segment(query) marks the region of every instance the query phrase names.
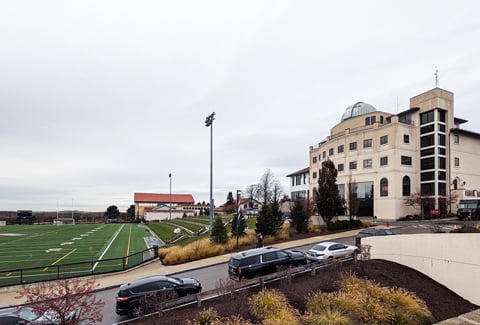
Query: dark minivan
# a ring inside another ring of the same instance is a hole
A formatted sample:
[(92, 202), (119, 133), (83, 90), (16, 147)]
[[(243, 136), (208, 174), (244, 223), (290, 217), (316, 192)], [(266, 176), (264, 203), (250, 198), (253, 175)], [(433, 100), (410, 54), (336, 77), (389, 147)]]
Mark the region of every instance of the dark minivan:
[(279, 268), (292, 265), (293, 266), (299, 266), (307, 263), (306, 257), (304, 253), (299, 251), (282, 249), (271, 247), (264, 247), (260, 248), (252, 249), (237, 253), (231, 256), (228, 265), (228, 271), (230, 278), (234, 279), (251, 278), (277, 272)]

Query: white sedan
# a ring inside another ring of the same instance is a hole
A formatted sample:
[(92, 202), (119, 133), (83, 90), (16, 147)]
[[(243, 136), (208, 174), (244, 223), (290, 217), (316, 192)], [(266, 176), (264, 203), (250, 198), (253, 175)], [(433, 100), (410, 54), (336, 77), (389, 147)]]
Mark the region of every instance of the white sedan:
[(331, 241), (326, 241), (314, 245), (311, 249), (306, 252), (306, 256), (308, 261), (315, 262), (326, 262), (332, 259), (339, 259), (343, 258), (352, 257), (360, 251), (357, 246), (343, 244)]

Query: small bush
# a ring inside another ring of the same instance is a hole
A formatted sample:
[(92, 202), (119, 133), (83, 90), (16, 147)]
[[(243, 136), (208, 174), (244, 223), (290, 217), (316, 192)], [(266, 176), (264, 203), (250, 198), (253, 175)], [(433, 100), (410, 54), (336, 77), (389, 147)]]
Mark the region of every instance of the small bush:
[(272, 318), (282, 310), (288, 307), (288, 301), (285, 295), (279, 291), (272, 289), (274, 290), (263, 290), (249, 298), (249, 310), (252, 317), (258, 320), (264, 320), (270, 318)]
[(308, 224), (308, 233), (320, 233), (324, 230), (325, 226), (310, 224), (312, 223)]
[(207, 308), (209, 309), (205, 309), (200, 312), (199, 313), (197, 318), (198, 320), (199, 325), (209, 325), (213, 323), (218, 317), (218, 315), (217, 311), (212, 308)]
[(337, 220), (334, 222), (328, 222), (326, 227), (330, 230), (337, 230), (350, 229), (362, 227), (362, 221), (360, 220), (352, 220), (348, 219), (350, 220)]

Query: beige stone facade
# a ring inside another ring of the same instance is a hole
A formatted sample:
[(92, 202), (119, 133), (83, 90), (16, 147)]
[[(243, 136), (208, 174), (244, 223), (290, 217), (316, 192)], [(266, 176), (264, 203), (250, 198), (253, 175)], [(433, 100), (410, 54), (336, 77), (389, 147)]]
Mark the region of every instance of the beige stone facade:
[[(345, 215), (357, 215), (363, 217), (376, 217), (380, 220), (397, 219), (411, 215), (426, 215), (440, 211), (442, 213), (455, 212), (458, 200), (465, 197), (480, 196), (480, 169), (476, 166), (480, 161), (480, 134), (462, 129), (460, 125), (468, 121), (454, 117), (454, 94), (438, 87), (410, 99), (410, 108), (397, 114), (378, 111), (369, 104), (358, 103), (348, 108), (342, 118), (341, 122), (332, 128), (329, 136), (317, 145), (309, 148), (310, 193), (314, 194), (318, 183), (318, 177), (322, 162), (328, 159), (332, 160), (338, 170), (337, 182), (341, 193), (348, 202), (350, 188), (359, 195), (356, 211), (349, 211), (347, 202)], [(405, 204), (405, 199), (416, 193), (422, 194), (422, 208), (414, 208)]]

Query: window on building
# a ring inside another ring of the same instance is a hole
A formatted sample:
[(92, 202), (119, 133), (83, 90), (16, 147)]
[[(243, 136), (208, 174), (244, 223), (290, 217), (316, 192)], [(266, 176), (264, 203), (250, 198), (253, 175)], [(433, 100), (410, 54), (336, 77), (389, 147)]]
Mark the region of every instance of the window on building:
[(434, 110), (433, 110), (420, 114), (420, 119), (421, 125), (433, 122), (435, 117), (434, 114), (435, 113)]
[(344, 151), (344, 145), (339, 145), (337, 148), (337, 152), (339, 153), (343, 153)]
[(333, 148), (329, 148), (329, 156), (333, 156), (334, 154), (334, 149)]
[(380, 139), (380, 144), (383, 145), (388, 143), (388, 135), (383, 135), (385, 136), (381, 136)]
[(439, 134), (438, 137), (438, 141), (439, 145), (445, 146), (445, 139), (446, 139), (445, 135), (441, 134)]
[(402, 180), (402, 195), (405, 196), (410, 196), (411, 192), (411, 184), (410, 177), (408, 176), (404, 176)]
[(420, 133), (423, 134), (434, 132), (434, 124), (429, 124), (431, 125), (427, 125), (420, 128)]
[(372, 147), (372, 139), (366, 139), (364, 140), (363, 141), (363, 146), (364, 148), (368, 148)]
[(438, 160), (438, 168), (441, 169), (445, 169), (446, 167), (446, 158), (444, 157), (439, 157)]
[(406, 134), (405, 133), (403, 137), (403, 141), (405, 144), (409, 144), (410, 142), (410, 136)]
[(380, 166), (384, 166), (388, 165), (388, 156), (383, 156), (385, 157), (381, 157), (380, 160)]
[(370, 117), (366, 117), (365, 120), (365, 125), (370, 125), (371, 124)]
[(296, 175), (295, 178), (295, 185), (301, 185), (302, 180), (302, 176), (300, 175)]
[(459, 144), (459, 135), (454, 135), (454, 142), (455, 144)]
[(424, 147), (433, 146), (435, 143), (435, 139), (434, 134), (429, 134), (431, 135), (423, 136), (421, 138), (420, 144), (422, 148)]
[(430, 148), (428, 149), (424, 149), (420, 151), (422, 152), (420, 152), (422, 157), (427, 156), (433, 155), (435, 153), (435, 149), (434, 148)]
[(371, 116), (371, 124), (377, 123), (376, 122), (376, 116)]
[(434, 157), (430, 157), (432, 158), (427, 158), (421, 159), (421, 170), (425, 170), (434, 169), (435, 167), (435, 161)]
[(438, 130), (442, 132), (445, 132), (446, 128), (447, 127), (443, 124), (439, 124), (438, 126)]
[(436, 149), (438, 149), (438, 154), (440, 155), (444, 155), (446, 154), (446, 150), (447, 149), (443, 148), (440, 147)]
[(454, 167), (460, 167), (460, 162), (459, 157), (455, 157), (454, 160)]
[(357, 149), (357, 142), (352, 142), (349, 144), (349, 148), (351, 152), (352, 151)]
[(401, 164), (404, 165), (410, 165), (408, 166), (412, 165), (412, 157), (408, 156), (401, 156)]
[(363, 168), (371, 168), (372, 166), (372, 159), (367, 159), (363, 160)]
[(434, 180), (435, 176), (435, 173), (433, 172), (422, 172), (421, 175), (421, 181), (429, 181)]
[(344, 165), (345, 164), (342, 163), (338, 164), (337, 168), (339, 172), (343, 171), (344, 169)]
[(386, 178), (382, 178), (380, 181), (380, 196), (383, 197), (388, 196), (388, 180)]
[(433, 183), (422, 183), (421, 186), (421, 195), (424, 196), (428, 196), (435, 195), (435, 183), (431, 182)]
[(446, 180), (446, 172), (444, 171), (439, 171), (438, 174), (438, 180)]
[(444, 110), (440, 110), (438, 111), (439, 121), (442, 122), (446, 122), (446, 111)]
[(442, 182), (438, 182), (438, 195), (446, 195), (446, 183)]
[(455, 179), (453, 181), (453, 189), (456, 190), (458, 189), (458, 181), (459, 180)]
[(357, 162), (355, 161), (351, 161), (349, 164), (349, 168), (350, 170), (354, 170), (357, 169)]
[(312, 159), (313, 164), (314, 163), (317, 163), (317, 158), (315, 155)]
[(326, 151), (323, 151), (322, 154), (322, 159), (325, 159), (326, 157)]
[(312, 174), (312, 178), (315, 179), (317, 178), (317, 172), (313, 172)]

